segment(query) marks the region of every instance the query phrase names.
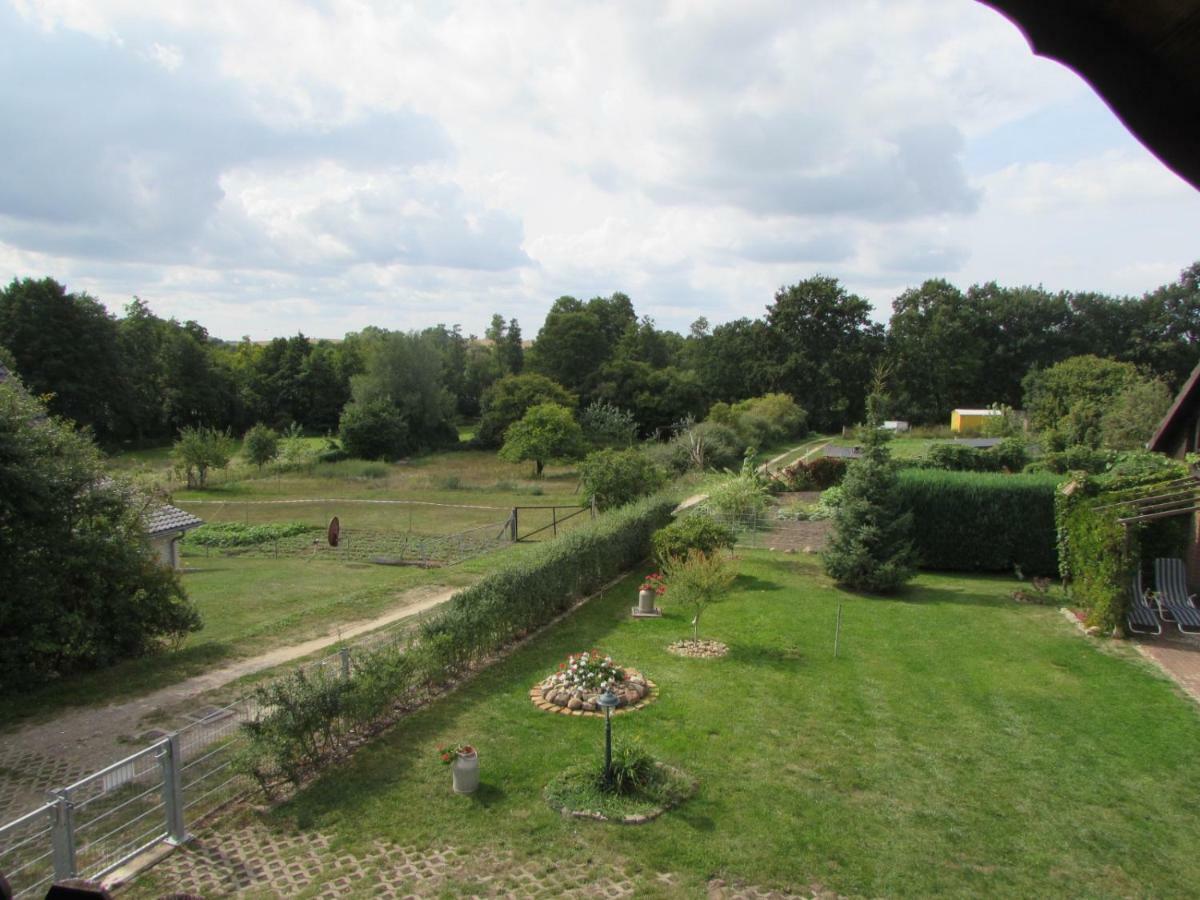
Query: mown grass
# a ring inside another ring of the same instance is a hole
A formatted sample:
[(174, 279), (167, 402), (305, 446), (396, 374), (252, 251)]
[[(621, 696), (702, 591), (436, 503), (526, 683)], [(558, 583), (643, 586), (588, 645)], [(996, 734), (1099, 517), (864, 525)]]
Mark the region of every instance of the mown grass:
[(44, 717), (74, 706), (108, 703), (134, 697), (188, 678), (218, 665), (329, 633), (336, 626), (371, 619), (395, 605), (402, 591), (429, 585), (464, 585), (476, 579), (483, 563), (433, 570), (283, 559), (213, 558), (187, 557), (189, 569), (182, 582), (205, 622), (202, 630), (188, 636), (181, 647), (144, 658), (125, 661), (107, 669), (66, 677), (35, 691), (0, 697), (0, 729), (34, 717)]
[[(430, 708), (414, 714), (267, 818), (278, 829), (323, 829), (334, 836), (331, 858), (345, 849), (365, 850), (379, 837), (402, 845), (510, 848), (537, 859), (618, 859), (632, 864), (639, 897), (662, 892), (654, 872), (678, 872), (683, 896), (703, 895), (704, 882), (714, 874), (775, 887), (804, 889), (813, 884), (854, 896), (1188, 896), (1200, 875), (1195, 845), (1200, 793), (1194, 762), (1200, 752), (1200, 720), (1191, 704), (1129, 652), (1100, 652), (1051, 609), (1013, 604), (1010, 579), (923, 575), (897, 600), (858, 596), (833, 588), (810, 558), (746, 553), (731, 597), (705, 614), (700, 635), (728, 642), (732, 653), (720, 660), (681, 659), (665, 653), (665, 645), (689, 631), (685, 614), (666, 603), (664, 619), (633, 621), (629, 616), (638, 574), (631, 577)], [(557, 772), (602, 752), (602, 722), (543, 713), (531, 705), (527, 691), (568, 653), (596, 645), (656, 680), (662, 696), (646, 709), (614, 719), (617, 736), (636, 736), (663, 761), (681, 766), (701, 781), (698, 796), (652, 825), (631, 829), (563, 819), (543, 801), (543, 788)], [(472, 799), (454, 796), (433, 748), (452, 741), (468, 741), (479, 749), (484, 786)], [(832, 653), (838, 603), (844, 607), (839, 658)], [(151, 876), (138, 891), (158, 888)]]

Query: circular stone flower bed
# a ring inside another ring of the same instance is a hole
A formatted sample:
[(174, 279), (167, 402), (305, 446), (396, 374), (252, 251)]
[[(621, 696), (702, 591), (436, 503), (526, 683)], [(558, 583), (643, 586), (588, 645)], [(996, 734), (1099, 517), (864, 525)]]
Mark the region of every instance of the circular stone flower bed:
[(603, 717), (604, 713), (596, 700), (606, 690), (611, 690), (618, 700), (614, 714), (642, 708), (657, 697), (657, 686), (635, 669), (617, 667), (611, 659), (594, 650), (568, 657), (559, 667), (558, 671), (535, 685), (530, 692), (531, 701), (542, 710), (569, 715)]
[(667, 647), (668, 652), (678, 656), (693, 658), (718, 658), (727, 655), (729, 651), (728, 646), (721, 642), (709, 640), (695, 640), (689, 639), (675, 642)]
[(634, 825), (647, 823), (688, 800), (698, 790), (698, 782), (681, 770), (656, 762), (655, 769), (657, 774), (651, 783), (632, 794), (610, 793), (598, 789), (595, 766), (583, 765), (575, 766), (559, 774), (545, 787), (544, 796), (549, 805), (563, 815), (619, 824)]

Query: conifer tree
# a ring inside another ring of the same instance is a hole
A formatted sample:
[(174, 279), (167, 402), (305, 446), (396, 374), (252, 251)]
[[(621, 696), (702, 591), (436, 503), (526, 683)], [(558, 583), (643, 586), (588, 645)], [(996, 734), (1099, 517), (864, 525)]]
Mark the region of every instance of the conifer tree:
[(883, 391), (885, 372), (877, 371), (872, 394), (868, 399), (861, 458), (851, 463), (842, 486), (842, 502), (835, 515), (832, 539), (822, 556), (826, 572), (838, 582), (854, 589), (878, 593), (890, 593), (900, 588), (915, 575), (915, 554), (911, 540), (912, 515), (901, 509), (895, 469), (887, 445), (888, 435), (882, 428), (885, 395)]

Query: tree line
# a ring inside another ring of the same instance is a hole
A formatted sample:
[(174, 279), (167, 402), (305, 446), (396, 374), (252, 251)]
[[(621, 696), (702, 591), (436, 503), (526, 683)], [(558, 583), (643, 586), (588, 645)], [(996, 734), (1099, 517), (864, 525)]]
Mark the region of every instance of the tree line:
[(1026, 376), (1085, 353), (1127, 364), (1173, 392), (1195, 366), (1200, 338), (1200, 261), (1184, 270), (1178, 279), (1135, 298), (984, 283), (963, 289), (934, 278), (897, 296), (887, 325), (871, 320), (871, 304), (829, 276), (814, 276), (779, 290), (760, 318), (742, 318), (712, 327), (702, 316), (685, 335), (658, 328), (623, 292), (584, 301), (567, 295), (554, 301), (529, 348), (516, 318), (494, 315), (482, 338), (442, 324), (411, 333), (369, 327), (333, 342), (296, 335), (261, 343), (220, 341), (197, 322), (161, 318), (137, 297), (116, 317), (88, 293), (75, 293), (50, 278), (14, 280), (0, 292), (0, 358), (17, 370), (29, 391), (47, 398), (50, 411), (89, 427), (103, 444), (160, 443), (199, 425), (241, 433), (258, 422), (280, 430), (295, 422), (308, 433), (333, 433), (350, 417), (387, 412), (396, 423), (395, 446), (408, 453), (457, 442), (456, 421), (483, 416), (480, 439), (498, 447), (502, 435), (488, 433), (488, 410), (497, 404), (498, 381), (536, 374), (559, 386), (562, 395), (534, 397), (582, 409), (601, 404), (628, 412), (640, 437), (662, 434), (682, 419), (703, 419), (714, 405), (777, 393), (790, 395), (807, 413), (810, 426), (823, 430), (862, 421), (873, 369), (881, 360), (889, 365), (893, 414), (915, 423), (945, 423), (952, 407), (1023, 404)]

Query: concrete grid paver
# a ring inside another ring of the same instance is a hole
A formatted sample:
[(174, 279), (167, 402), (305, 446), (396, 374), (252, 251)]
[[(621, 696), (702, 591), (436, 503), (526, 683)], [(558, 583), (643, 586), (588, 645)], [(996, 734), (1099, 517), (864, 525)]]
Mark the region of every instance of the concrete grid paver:
[[(618, 863), (519, 859), (509, 851), (491, 848), (465, 854), (451, 847), (401, 847), (376, 839), (363, 854), (331, 853), (329, 837), (317, 831), (285, 836), (257, 822), (235, 827), (216, 826), (158, 864), (149, 874), (161, 890), (189, 893), (206, 898), (250, 896), (278, 896), (293, 899), (355, 897), (419, 898), (448, 895), (485, 898), (625, 898), (639, 896), (638, 879)], [(781, 900), (813, 896), (792, 894), (712, 880), (706, 894), (714, 900), (749, 900), (763, 897)], [(644, 876), (655, 891), (670, 896), (683, 896), (678, 877), (668, 872)], [(134, 882), (119, 893), (138, 897), (156, 895)]]

